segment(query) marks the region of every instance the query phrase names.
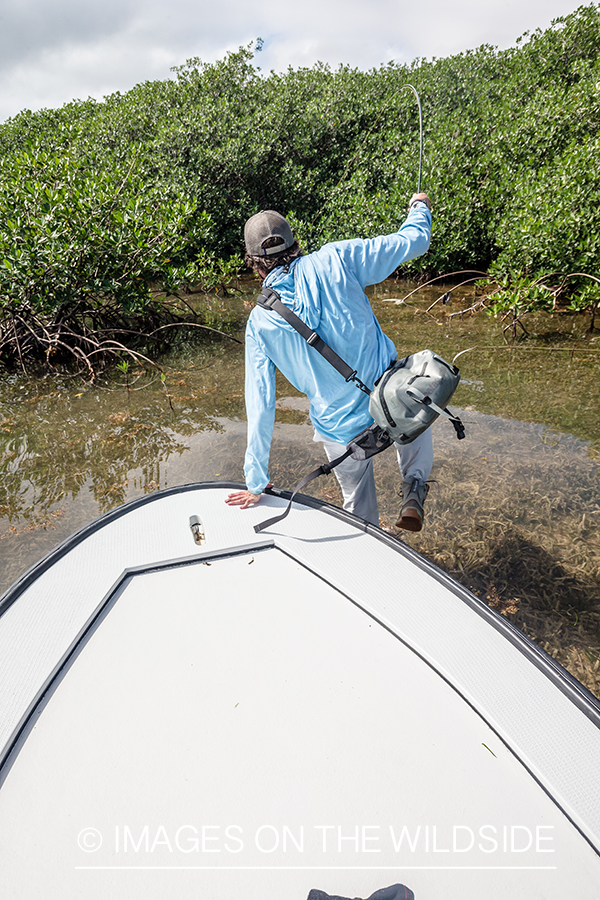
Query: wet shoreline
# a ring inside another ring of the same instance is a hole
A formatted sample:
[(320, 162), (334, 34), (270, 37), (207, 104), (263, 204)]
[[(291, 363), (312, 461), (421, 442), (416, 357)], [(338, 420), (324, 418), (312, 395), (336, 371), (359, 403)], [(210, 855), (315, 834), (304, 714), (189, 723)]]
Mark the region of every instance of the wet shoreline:
[[(384, 295), (402, 297), (401, 286), (390, 281), (376, 290), (372, 303), (383, 327), (405, 354), (429, 346), (449, 359), (471, 345), (478, 349), (459, 358), (463, 379), (455, 397), (467, 427), (467, 441), (456, 442), (453, 430), (441, 421), (434, 425), (435, 461), (424, 532), (400, 536), (532, 636), (593, 690), (600, 693), (600, 514), (598, 364), (585, 359), (584, 349), (600, 349), (597, 340), (571, 334), (505, 349), (496, 323), (488, 317), (432, 315), (423, 310), (442, 289), (405, 305), (382, 302)], [(56, 376), (38, 380), (15, 376), (3, 382), (0, 397), (0, 591), (4, 589), (61, 540), (103, 512), (144, 493), (194, 481), (243, 481), (245, 418), (243, 399), (243, 348), (216, 342), (191, 349), (165, 365), (172, 410), (160, 381), (130, 391), (116, 376), (96, 388)], [(291, 489), (305, 473), (322, 461), (321, 446), (313, 442), (304, 399), (278, 376), (278, 405), (271, 461), (271, 477), (279, 488)], [(394, 523), (398, 507), (399, 480), (393, 453), (375, 460), (382, 523)], [(316, 482), (312, 493), (339, 506), (342, 500), (333, 477)], [(569, 340), (569, 353), (548, 353), (549, 346), (563, 347)], [(547, 319), (543, 327), (553, 330), (557, 323)], [(569, 361), (546, 363), (560, 355)], [(564, 323), (573, 331), (576, 318)]]

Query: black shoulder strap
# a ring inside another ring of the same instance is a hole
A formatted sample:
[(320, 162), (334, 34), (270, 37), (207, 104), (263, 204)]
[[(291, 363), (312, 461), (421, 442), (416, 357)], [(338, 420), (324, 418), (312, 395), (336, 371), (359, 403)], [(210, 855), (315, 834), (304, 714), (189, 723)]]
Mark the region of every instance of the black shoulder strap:
[(357, 371), (350, 368), (347, 363), (338, 356), (320, 337), (316, 332), (311, 329), (291, 310), (283, 304), (278, 293), (269, 287), (263, 287), (261, 294), (257, 297), (257, 304), (263, 308), (277, 312), (306, 340), (308, 344), (320, 353), (342, 376), (348, 382), (352, 382), (366, 394), (372, 393), (369, 389), (357, 376)]
[(393, 442), (392, 438), (379, 426), (374, 423), (350, 441), (345, 452), (330, 462), (322, 465), (305, 476), (294, 489), (287, 507), (283, 513), (254, 526), (255, 532), (259, 532), (285, 518), (290, 511), (295, 496), (300, 491), (310, 482), (321, 475), (328, 475), (338, 465), (350, 456), (355, 459), (360, 460), (368, 459), (388, 448)]
[(294, 489), (287, 506), (283, 513), (254, 526), (254, 531), (258, 533), (286, 518), (290, 511), (295, 496), (300, 491), (310, 482), (321, 475), (330, 474), (333, 468), (350, 456), (353, 451), (352, 448), (348, 448), (345, 453), (329, 463), (323, 464), (305, 476)]

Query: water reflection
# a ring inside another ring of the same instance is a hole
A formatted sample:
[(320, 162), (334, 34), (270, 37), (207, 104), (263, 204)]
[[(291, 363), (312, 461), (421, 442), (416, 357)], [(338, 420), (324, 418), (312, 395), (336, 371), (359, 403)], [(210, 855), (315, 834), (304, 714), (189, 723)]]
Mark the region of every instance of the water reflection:
[[(467, 441), (455, 441), (453, 429), (440, 421), (434, 426), (435, 464), (424, 533), (404, 538), (553, 649), (593, 688), (593, 677), (580, 672), (569, 656), (578, 648), (600, 647), (600, 484), (597, 461), (600, 438), (598, 356), (580, 354), (595, 343), (572, 333), (573, 351), (568, 354), (548, 354), (546, 342), (506, 351), (498, 328), (485, 316), (448, 319), (441, 308), (437, 317), (423, 311), (436, 295), (430, 291), (416, 305), (380, 303), (386, 292), (401, 297), (397, 284), (378, 289), (373, 302), (381, 323), (403, 354), (429, 346), (449, 359), (468, 346), (483, 347), (460, 358), (462, 381), (455, 399), (467, 428)], [(33, 380), (16, 376), (0, 384), (0, 592), (64, 538), (100, 514), (141, 494), (186, 482), (209, 480), (242, 481), (246, 430), (243, 397), (243, 347), (223, 342), (166, 362), (168, 396), (159, 379), (137, 391), (115, 381), (91, 388), (59, 377)], [(270, 474), (278, 487), (291, 488), (323, 459), (320, 446), (313, 442), (304, 399), (280, 377)], [(382, 519), (394, 522), (398, 511), (399, 480), (393, 452), (376, 458), (376, 474)], [(314, 482), (313, 494), (338, 505), (342, 502), (334, 476)]]
[(161, 485), (160, 468), (173, 455), (187, 451), (185, 435), (207, 430), (219, 431), (219, 423), (201, 408), (183, 410), (180, 416), (170, 416), (162, 396), (151, 392), (132, 400), (124, 393), (89, 392), (79, 400), (65, 390), (27, 398), (23, 403), (15, 404), (13, 414), (2, 422), (0, 436), (0, 515), (11, 522), (19, 518), (29, 519), (44, 513), (57, 503), (76, 499), (85, 484), (97, 503), (99, 514), (126, 500), (128, 481), (133, 470), (145, 488)]

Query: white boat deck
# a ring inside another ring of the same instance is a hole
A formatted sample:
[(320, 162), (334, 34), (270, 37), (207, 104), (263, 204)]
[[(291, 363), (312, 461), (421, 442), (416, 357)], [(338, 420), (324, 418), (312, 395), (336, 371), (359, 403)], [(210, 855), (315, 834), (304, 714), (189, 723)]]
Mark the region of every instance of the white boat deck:
[[(418, 898), (537, 898), (562, 895), (597, 900), (600, 881), (600, 738), (596, 706), (548, 660), (513, 633), (511, 627), (410, 550), (367, 531), (357, 521), (301, 504), (275, 529), (256, 535), (252, 526), (284, 503), (275, 497), (246, 512), (223, 504), (229, 487), (191, 487), (150, 497), (91, 530), (29, 583), (0, 616), (0, 744), (6, 758), (0, 795), (0, 893), (3, 898), (192, 898), (305, 899), (312, 886), (347, 897), (365, 896), (394, 881), (407, 884)], [(195, 546), (187, 520), (196, 513), (205, 523), (207, 544)]]

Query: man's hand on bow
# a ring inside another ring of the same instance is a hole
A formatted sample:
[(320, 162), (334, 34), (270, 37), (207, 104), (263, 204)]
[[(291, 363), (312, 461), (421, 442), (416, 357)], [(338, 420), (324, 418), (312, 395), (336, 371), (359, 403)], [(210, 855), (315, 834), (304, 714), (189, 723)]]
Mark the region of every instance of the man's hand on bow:
[[(260, 499), (261, 494), (255, 494), (247, 490), (230, 493), (225, 501), (228, 505), (233, 506), (237, 505), (244, 509), (255, 505)], [(273, 483), (269, 483), (265, 489), (273, 487)]]

